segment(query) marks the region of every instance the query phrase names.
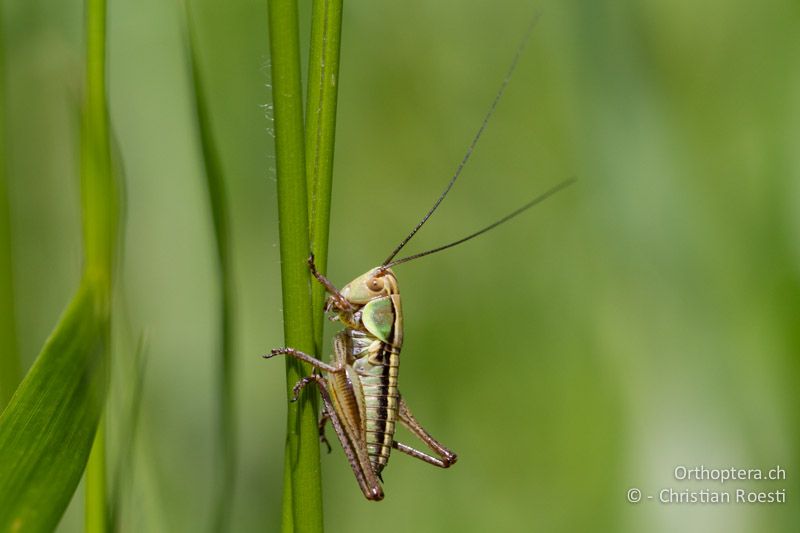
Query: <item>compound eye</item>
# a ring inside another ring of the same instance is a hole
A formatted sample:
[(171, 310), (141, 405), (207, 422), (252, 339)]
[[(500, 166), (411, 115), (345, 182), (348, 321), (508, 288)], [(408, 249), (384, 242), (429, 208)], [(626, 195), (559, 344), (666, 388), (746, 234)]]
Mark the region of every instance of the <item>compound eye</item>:
[(384, 281), (382, 277), (373, 277), (366, 283), (369, 289), (374, 292), (380, 292), (384, 287)]

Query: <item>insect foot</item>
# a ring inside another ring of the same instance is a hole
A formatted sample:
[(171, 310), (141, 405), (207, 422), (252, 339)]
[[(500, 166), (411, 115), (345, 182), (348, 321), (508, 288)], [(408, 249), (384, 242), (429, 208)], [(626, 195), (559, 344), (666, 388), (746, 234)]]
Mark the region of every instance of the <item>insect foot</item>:
[(446, 452), (442, 460), (444, 464), (444, 468), (447, 468), (456, 463), (458, 458), (457, 454), (450, 452)]
[(276, 348), (271, 350), (270, 349), (270, 353), (262, 355), (263, 358), (268, 359), (274, 357), (278, 355), (286, 354), (289, 349), (287, 348)]
[(299, 396), (303, 388), (309, 383), (313, 381), (317, 381), (322, 378), (319, 378), (318, 376), (313, 375), (302, 378), (298, 381), (294, 386), (292, 390), (292, 397), (291, 402), (296, 402), (299, 398)]

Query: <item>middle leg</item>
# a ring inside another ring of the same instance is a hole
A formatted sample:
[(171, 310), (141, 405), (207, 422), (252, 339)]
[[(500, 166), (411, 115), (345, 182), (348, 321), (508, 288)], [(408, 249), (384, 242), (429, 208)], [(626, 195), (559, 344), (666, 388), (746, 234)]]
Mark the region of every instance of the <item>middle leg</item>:
[(286, 347), (271, 349), (270, 353), (262, 356), (267, 359), (280, 355), (288, 355), (304, 361), (321, 370), (333, 373), (343, 372), (344, 368), (344, 363), (340, 360), (336, 360), (336, 365), (332, 365), (320, 360), (313, 356), (292, 348)]

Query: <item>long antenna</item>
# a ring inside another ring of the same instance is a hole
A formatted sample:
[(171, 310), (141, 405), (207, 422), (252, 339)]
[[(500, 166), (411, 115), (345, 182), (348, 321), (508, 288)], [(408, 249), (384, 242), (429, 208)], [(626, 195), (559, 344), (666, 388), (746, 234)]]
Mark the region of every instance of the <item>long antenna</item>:
[(522, 53), (541, 15), (537, 13), (527, 29), (522, 40), (517, 49), (511, 64), (492, 103), (479, 128), (457, 168), (453, 176), (444, 190), (427, 213), (413, 229), (400, 243), (385, 260), (382, 264), (384, 266), (388, 265), (399, 252), (412, 238), (436, 210), (450, 190), (462, 172), (489, 121), (493, 115), (498, 104), (516, 68)]
[(390, 268), (396, 265), (416, 259), (451, 248), (474, 238), (506, 222), (574, 183), (577, 178), (570, 178), (560, 183), (493, 223), (465, 237), (445, 245), (409, 256), (384, 264), (383, 268)]

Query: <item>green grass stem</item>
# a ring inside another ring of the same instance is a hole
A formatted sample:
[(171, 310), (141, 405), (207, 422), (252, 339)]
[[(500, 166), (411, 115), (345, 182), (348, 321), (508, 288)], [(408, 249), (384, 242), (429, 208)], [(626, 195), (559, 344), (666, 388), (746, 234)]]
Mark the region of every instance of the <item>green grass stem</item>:
[[(296, 0), (269, 0), (268, 5), (279, 213), (279, 226), (285, 344), (307, 352), (314, 353), (314, 340), (309, 271), (306, 262), (310, 250), (307, 188), (305, 170), (304, 131), (300, 64), (298, 12)], [(307, 388), (298, 401), (288, 405), (282, 521), (283, 532), (309, 532), (322, 531), (323, 526), (319, 450), (317, 427), (316, 391)], [(291, 389), (298, 380), (311, 372), (310, 367), (292, 358), (286, 358), (287, 396), (291, 397)]]
[(109, 285), (117, 246), (118, 216), (119, 211), (117, 185), (112, 175), (109, 123), (106, 99), (106, 0), (87, 0), (86, 17), (87, 58), (86, 75), (86, 97), (83, 114), (81, 173), (85, 259), (85, 276), (99, 278)]
[(230, 219), (224, 176), (217, 146), (212, 133), (210, 111), (197, 55), (197, 43), (189, 7), (186, 2), (186, 18), (185, 22), (188, 52), (194, 96), (194, 105), (198, 128), (201, 151), (205, 173), (205, 182), (210, 205), (214, 231), (220, 296), (220, 339), (218, 355), (217, 389), (218, 397), (219, 479), (215, 492), (215, 511), (212, 523), (214, 531), (225, 531), (229, 529), (236, 468), (236, 440), (235, 411), (233, 388), (233, 322), (234, 288), (231, 258)]
[(12, 258), (12, 249), (8, 193), (5, 133), (5, 49), (2, 14), (0, 12), (0, 413), (4, 409), (19, 383), (21, 376), (21, 366), (17, 344), (14, 302)]
[[(106, 97), (106, 28), (107, 8), (105, 0), (86, 0), (86, 90), (83, 114), (81, 172), (85, 265), (84, 277), (90, 280), (96, 280), (103, 288), (103, 295), (107, 300), (105, 307), (109, 310), (112, 290), (111, 281), (116, 253), (118, 226), (118, 202), (117, 185), (112, 174), (109, 118)], [(87, 468), (85, 508), (85, 532), (90, 533), (103, 533), (109, 530), (108, 515), (105, 432), (105, 424), (101, 422), (98, 427)], [(103, 341), (105, 363), (101, 378), (107, 388), (110, 339), (110, 320), (106, 319), (100, 331)]]
[(110, 531), (109, 522), (109, 508), (107, 496), (106, 430), (105, 416), (101, 414), (86, 471), (85, 522), (85, 532), (101, 532)]
[[(306, 125), (306, 173), (309, 198), (310, 232), (311, 247), (315, 254), (317, 269), (324, 274), (327, 270), (328, 246), (337, 104), (343, 0), (314, 0), (312, 7), (311, 41), (308, 78)], [(325, 297), (324, 288), (318, 283), (312, 283), (312, 303), (316, 354), (326, 353), (322, 345), (324, 320), (323, 305)]]

